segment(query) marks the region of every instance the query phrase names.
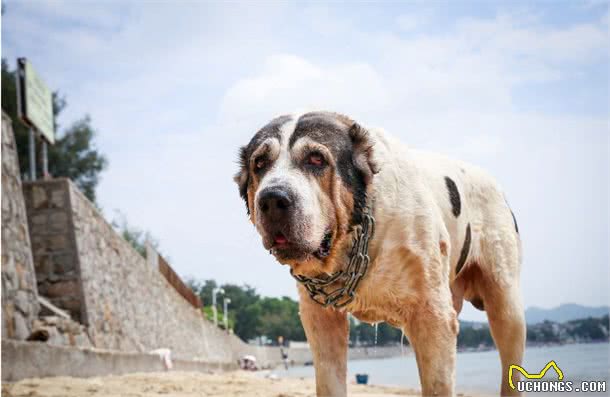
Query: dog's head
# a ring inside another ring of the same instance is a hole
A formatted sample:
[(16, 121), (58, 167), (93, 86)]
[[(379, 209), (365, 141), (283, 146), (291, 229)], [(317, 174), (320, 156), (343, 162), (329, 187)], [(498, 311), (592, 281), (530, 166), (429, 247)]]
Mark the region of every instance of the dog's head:
[(262, 237), (263, 245), (282, 263), (291, 265), (297, 274), (308, 274), (334, 271), (332, 264), (345, 247), (351, 226), (359, 223), (366, 200), (367, 190), (377, 169), (372, 157), (373, 144), (368, 132), (359, 125), (345, 116), (328, 112), (313, 112), (298, 116), (285, 115), (275, 118), (255, 134), (249, 144), (240, 149), (240, 169), (235, 177), (241, 196), (245, 200), (250, 219)]

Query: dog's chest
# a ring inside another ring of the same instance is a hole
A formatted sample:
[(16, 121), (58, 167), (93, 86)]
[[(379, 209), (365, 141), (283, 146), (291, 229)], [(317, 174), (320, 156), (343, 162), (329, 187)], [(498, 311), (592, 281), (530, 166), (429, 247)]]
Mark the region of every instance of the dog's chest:
[(410, 239), (408, 235), (400, 235), (400, 228), (386, 227), (378, 229), (379, 233), (377, 242), (371, 245), (370, 250), (371, 255), (374, 259), (371, 263), (365, 276), (357, 288), (354, 301), (345, 308), (357, 318), (368, 323), (386, 322), (397, 327), (403, 327), (409, 320), (413, 313), (422, 302), (430, 300), (431, 296), (445, 295), (449, 302), (449, 290), (440, 286), (449, 284), (441, 280), (447, 278), (448, 272), (448, 262), (435, 261), (432, 255), (426, 256), (427, 251), (423, 250), (422, 239)]
[(425, 292), (418, 286), (416, 281), (422, 279), (418, 273), (421, 269), (416, 268), (417, 264), (409, 263), (409, 261), (403, 261), (395, 264), (392, 268), (374, 265), (358, 287), (354, 301), (345, 309), (360, 320), (369, 323), (386, 322), (399, 328), (403, 326), (407, 320), (409, 308), (421, 297), (425, 296)]
[(394, 327), (401, 328), (405, 325), (406, 318), (400, 307), (395, 304), (395, 300), (383, 293), (376, 297), (357, 295), (352, 304), (349, 305), (347, 309), (351, 314), (359, 320), (371, 324), (375, 324), (381, 322), (386, 322)]

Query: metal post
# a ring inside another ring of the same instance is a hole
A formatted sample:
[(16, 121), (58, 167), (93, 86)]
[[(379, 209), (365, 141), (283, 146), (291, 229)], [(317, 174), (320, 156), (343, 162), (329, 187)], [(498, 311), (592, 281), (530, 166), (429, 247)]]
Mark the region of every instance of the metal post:
[(48, 161), (47, 144), (46, 140), (43, 139), (42, 144), (42, 167), (43, 179), (47, 179), (49, 178), (48, 167)]
[(225, 297), (223, 303), (223, 312), (224, 327), (228, 332), (228, 305), (231, 301), (230, 299)]
[(213, 290), (212, 303), (213, 317), (215, 326), (218, 326), (217, 305), (217, 301), (216, 297), (217, 293), (224, 293), (224, 290), (221, 288), (216, 288), (214, 289)]
[(35, 133), (34, 128), (30, 127), (29, 132), (29, 156), (30, 176), (30, 180), (35, 182), (36, 178), (36, 158), (35, 137)]
[(217, 290), (215, 288), (213, 291), (212, 302), (212, 306), (214, 325), (216, 326), (218, 325), (217, 316), (216, 297)]

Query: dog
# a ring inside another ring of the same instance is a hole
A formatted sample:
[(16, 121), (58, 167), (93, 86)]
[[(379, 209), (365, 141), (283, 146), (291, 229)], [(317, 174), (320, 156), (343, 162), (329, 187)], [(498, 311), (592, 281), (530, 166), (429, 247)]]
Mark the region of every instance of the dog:
[(414, 350), (423, 396), (454, 395), (456, 346), (459, 324), (457, 318), (464, 300), (487, 313), (491, 332), (501, 359), (501, 395), (519, 394), (509, 387), (507, 377), (510, 365), (522, 363), (526, 334), (519, 282), (521, 262), (521, 243), (516, 220), (501, 190), (492, 177), (477, 167), (435, 154), (409, 149), (381, 129), (366, 128), (345, 115), (324, 111), (283, 115), (268, 122), (239, 153), (240, 168), (235, 177), (251, 221), (262, 238), (263, 245), (282, 264), (288, 265), (297, 282), (301, 320), (313, 354), (317, 396), (345, 396), (349, 326), (347, 314), (369, 323), (386, 322), (403, 330)]

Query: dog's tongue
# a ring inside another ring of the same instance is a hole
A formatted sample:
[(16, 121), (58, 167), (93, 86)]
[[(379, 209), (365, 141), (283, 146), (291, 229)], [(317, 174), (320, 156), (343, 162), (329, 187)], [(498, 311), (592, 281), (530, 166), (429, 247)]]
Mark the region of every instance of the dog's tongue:
[(279, 245), (283, 245), (287, 243), (287, 239), (283, 234), (279, 233), (275, 236), (275, 243)]

